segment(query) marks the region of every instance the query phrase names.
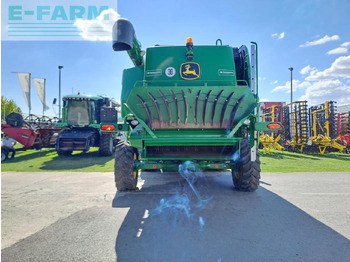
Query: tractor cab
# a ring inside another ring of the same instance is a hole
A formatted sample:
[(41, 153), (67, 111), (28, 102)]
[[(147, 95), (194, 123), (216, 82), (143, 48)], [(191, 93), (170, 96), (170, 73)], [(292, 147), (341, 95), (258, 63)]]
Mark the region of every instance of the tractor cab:
[(77, 95), (71, 95), (63, 97), (63, 117), (62, 121), (67, 123), (68, 126), (83, 127), (88, 126), (92, 124), (100, 123), (101, 108), (105, 107), (114, 108), (118, 105), (115, 102), (108, 98), (98, 96), (84, 95)]

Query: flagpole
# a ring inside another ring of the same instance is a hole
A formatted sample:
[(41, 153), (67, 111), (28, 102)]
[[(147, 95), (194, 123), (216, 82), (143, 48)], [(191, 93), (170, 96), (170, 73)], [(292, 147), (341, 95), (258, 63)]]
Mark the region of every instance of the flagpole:
[(31, 73), (29, 73), (29, 117), (31, 113)]
[(44, 116), (45, 106), (46, 102), (46, 89), (45, 91), (46, 87), (46, 80), (44, 77), (44, 101), (45, 103), (43, 103), (43, 118)]
[(59, 120), (61, 120), (61, 69), (64, 67), (62, 66), (58, 66), (59, 72)]

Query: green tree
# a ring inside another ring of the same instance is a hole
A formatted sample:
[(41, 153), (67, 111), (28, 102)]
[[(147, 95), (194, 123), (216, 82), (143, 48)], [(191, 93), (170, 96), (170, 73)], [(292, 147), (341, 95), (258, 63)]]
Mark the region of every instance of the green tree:
[(8, 115), (13, 112), (17, 112), (20, 113), (22, 112), (20, 108), (17, 105), (13, 99), (7, 99), (6, 97), (2, 96), (1, 97), (1, 122), (4, 122), (7, 115)]

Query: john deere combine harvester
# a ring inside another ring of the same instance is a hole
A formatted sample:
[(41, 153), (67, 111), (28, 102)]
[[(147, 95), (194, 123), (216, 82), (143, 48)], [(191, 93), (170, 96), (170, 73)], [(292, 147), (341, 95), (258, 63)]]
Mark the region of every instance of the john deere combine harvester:
[[(104, 125), (104, 122), (118, 121), (116, 107), (120, 106), (118, 103), (109, 98), (100, 96), (82, 95), (79, 94), (75, 95), (68, 95), (63, 97), (62, 120), (61, 122), (56, 123), (56, 127), (62, 128), (62, 130), (57, 137), (56, 150), (59, 156), (64, 156), (71, 155), (73, 151), (88, 151), (92, 147), (99, 147), (99, 154), (102, 156), (108, 156), (113, 154), (113, 149), (117, 139), (117, 138), (115, 133), (106, 132), (111, 128), (107, 125)], [(104, 126), (102, 129), (99, 127)]]
[(124, 71), (123, 75), (121, 101), (121, 114), (124, 121), (116, 125), (116, 130), (129, 132), (127, 142), (120, 141), (116, 147), (115, 162), (115, 182), (118, 190), (132, 190), (136, 188), (139, 170), (148, 169), (178, 170), (178, 165), (187, 160), (193, 161), (195, 167), (204, 170), (232, 170), (233, 183), (238, 190), (253, 191), (257, 189), (260, 177), (260, 163), (257, 149), (258, 137), (257, 130), (280, 129), (280, 123), (258, 123), (257, 105), (258, 101), (257, 70), (257, 44), (252, 42), (252, 59), (250, 60), (247, 47), (234, 48), (222, 44), (221, 40), (216, 40), (216, 45), (196, 46), (190, 37), (183, 46), (156, 46), (147, 48), (145, 58), (134, 32), (133, 26), (128, 20), (120, 19), (115, 24), (113, 30), (113, 50), (118, 51), (126, 50), (135, 66)]

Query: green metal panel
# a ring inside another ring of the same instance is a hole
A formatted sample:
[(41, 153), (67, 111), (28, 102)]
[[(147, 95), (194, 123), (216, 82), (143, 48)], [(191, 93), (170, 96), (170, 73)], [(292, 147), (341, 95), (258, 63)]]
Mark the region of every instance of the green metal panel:
[(195, 85), (188, 86), (189, 81), (183, 82), (138, 82), (125, 99), (127, 105), (136, 117), (143, 120), (152, 130), (161, 129), (203, 129), (232, 128), (243, 118), (249, 116), (255, 106), (255, 99), (248, 86), (235, 86), (234, 82), (224, 81), (220, 82), (216, 81), (209, 81), (203, 82), (195, 79)]
[(122, 86), (121, 101), (121, 114), (123, 118), (127, 115), (131, 113), (128, 109), (128, 108), (124, 106), (125, 101), (126, 103), (126, 98), (130, 96), (130, 92), (131, 92), (134, 86), (136, 81), (142, 81), (144, 78), (144, 69), (143, 65), (138, 67), (131, 68), (129, 69), (125, 69), (123, 72)]
[[(228, 46), (193, 46), (193, 53), (194, 55), (192, 60), (187, 60), (185, 55), (187, 50), (185, 46), (171, 46), (167, 47), (152, 47), (147, 49), (146, 62), (145, 81), (186, 81), (181, 78), (180, 68), (183, 63), (197, 63), (200, 68), (200, 75), (198, 80), (208, 80), (212, 81), (219, 80), (217, 81), (225, 80), (236, 81), (235, 67), (233, 61), (233, 55), (232, 48)], [(168, 71), (172, 69), (172, 73)]]

